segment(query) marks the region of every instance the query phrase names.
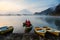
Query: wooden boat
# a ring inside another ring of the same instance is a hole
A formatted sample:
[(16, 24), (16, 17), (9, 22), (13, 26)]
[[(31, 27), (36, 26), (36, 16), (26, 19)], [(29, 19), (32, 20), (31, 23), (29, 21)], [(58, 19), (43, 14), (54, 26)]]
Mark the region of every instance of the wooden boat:
[(34, 31), (36, 31), (34, 32), (43, 37), (44, 37), (46, 32), (46, 29), (45, 28), (35, 27)]
[(45, 33), (48, 32), (49, 32), (49, 34), (57, 36), (59, 36), (60, 32), (60, 31), (49, 27), (45, 27), (39, 28), (41, 27), (35, 27), (34, 32), (35, 30), (35, 33), (39, 34), (37, 35), (45, 36)]
[[(41, 27), (35, 27), (34, 31), (35, 31), (36, 34), (38, 34), (38, 36), (43, 37), (49, 39), (52, 39), (53, 36), (55, 38), (60, 37), (60, 31), (49, 27), (45, 27), (39, 28)], [(40, 31), (43, 30), (45, 31)], [(52, 38), (50, 38), (50, 37), (51, 37)]]
[(32, 27), (25, 27), (25, 33), (29, 33), (32, 29)]
[(48, 32), (53, 35), (58, 36), (59, 36), (60, 32), (60, 31), (49, 27), (44, 26), (46, 27), (42, 27), (45, 28), (46, 28), (46, 32)]
[(25, 28), (25, 33), (29, 33), (32, 29), (33, 25), (32, 27), (32, 23), (30, 27), (26, 27), (26, 25), (27, 24), (23, 23), (23, 27)]
[(10, 27), (5, 26), (3, 27), (1, 27), (0, 30), (0, 35), (8, 34), (13, 32), (13, 26), (8, 26)]
[(47, 32), (48, 32), (55, 36), (59, 36), (60, 32), (60, 31), (59, 31), (55, 29), (50, 28), (52, 29), (51, 30), (47, 30)]

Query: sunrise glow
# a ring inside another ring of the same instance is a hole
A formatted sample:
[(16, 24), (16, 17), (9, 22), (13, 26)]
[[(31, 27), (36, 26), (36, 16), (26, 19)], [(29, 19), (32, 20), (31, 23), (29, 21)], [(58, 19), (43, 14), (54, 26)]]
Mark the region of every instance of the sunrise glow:
[(11, 2), (0, 2), (0, 10), (1, 12), (8, 11), (15, 11), (20, 10), (20, 6), (17, 5)]

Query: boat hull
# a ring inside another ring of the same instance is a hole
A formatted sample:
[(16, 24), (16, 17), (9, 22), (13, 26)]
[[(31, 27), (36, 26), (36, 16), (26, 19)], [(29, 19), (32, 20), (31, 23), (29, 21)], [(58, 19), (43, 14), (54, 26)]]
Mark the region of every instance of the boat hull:
[(32, 27), (26, 27), (25, 29), (25, 33), (29, 33), (32, 29)]
[(13, 32), (13, 27), (11, 26), (9, 27), (8, 28), (8, 29), (4, 31), (0, 31), (0, 35), (7, 35)]
[(40, 27), (36, 28), (35, 27), (34, 31), (36, 34), (42, 37), (45, 37), (45, 33), (47, 32), (38, 32), (38, 30), (42, 30), (42, 28), (38, 28)]

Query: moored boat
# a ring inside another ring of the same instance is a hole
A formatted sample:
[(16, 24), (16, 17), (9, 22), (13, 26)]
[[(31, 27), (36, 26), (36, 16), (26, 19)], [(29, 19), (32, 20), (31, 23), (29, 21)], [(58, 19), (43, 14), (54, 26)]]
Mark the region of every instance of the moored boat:
[(2, 26), (4, 27), (0, 27), (0, 35), (3, 35), (8, 34), (13, 32), (13, 26), (8, 26), (10, 27), (6, 26)]
[(52, 29), (51, 30), (47, 30), (47, 32), (48, 32), (55, 36), (59, 36), (60, 35), (60, 31), (55, 29), (50, 28)]
[(29, 33), (31, 31), (33, 26), (32, 25), (30, 21), (31, 20), (26, 20), (23, 24), (24, 29), (25, 27), (25, 33)]
[(35, 33), (43, 37), (44, 37), (46, 32), (45, 28), (35, 27), (34, 32), (35, 30)]
[(45, 36), (46, 32), (47, 32), (52, 35), (57, 36), (59, 36), (60, 35), (60, 31), (49, 27), (45, 27), (39, 28), (41, 27), (35, 27), (34, 31), (36, 31), (34, 32), (42, 36)]

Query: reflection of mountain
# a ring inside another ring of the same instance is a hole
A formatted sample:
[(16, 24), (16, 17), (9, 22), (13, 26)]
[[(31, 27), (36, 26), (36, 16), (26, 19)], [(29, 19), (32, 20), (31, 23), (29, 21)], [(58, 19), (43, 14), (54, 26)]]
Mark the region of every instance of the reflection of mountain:
[(55, 25), (59, 28), (57, 29), (60, 30), (60, 20), (56, 19), (55, 21)]
[(26, 9), (22, 9), (24, 10), (19, 11), (19, 13), (24, 15), (33, 14), (33, 13)]
[(35, 12), (36, 15), (53, 15), (60, 16), (60, 4), (55, 7), (53, 8), (48, 8), (48, 9), (41, 12)]
[(60, 17), (58, 16), (54, 16), (50, 17), (52, 16), (47, 16), (45, 19), (46, 22), (51, 25), (55, 27), (54, 28), (58, 29), (59, 31), (60, 29)]

